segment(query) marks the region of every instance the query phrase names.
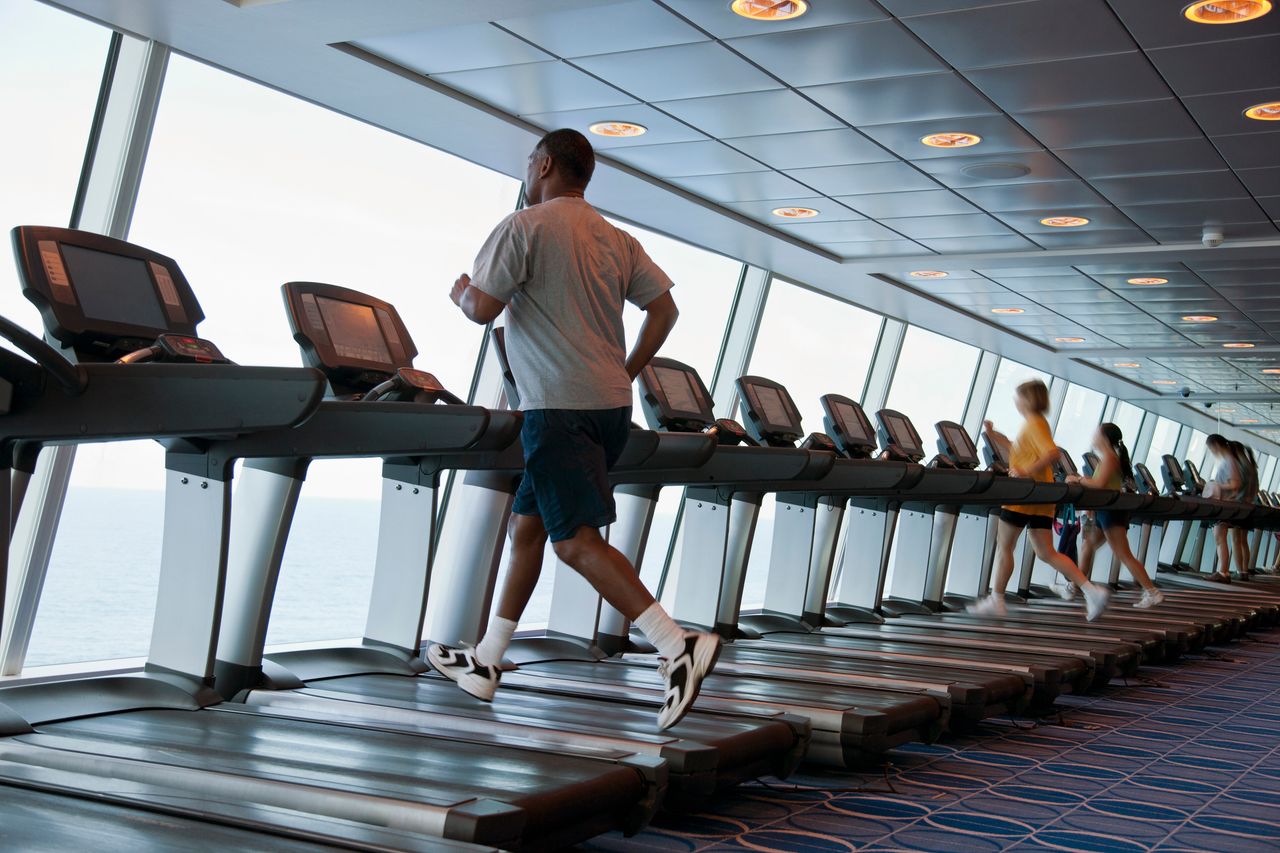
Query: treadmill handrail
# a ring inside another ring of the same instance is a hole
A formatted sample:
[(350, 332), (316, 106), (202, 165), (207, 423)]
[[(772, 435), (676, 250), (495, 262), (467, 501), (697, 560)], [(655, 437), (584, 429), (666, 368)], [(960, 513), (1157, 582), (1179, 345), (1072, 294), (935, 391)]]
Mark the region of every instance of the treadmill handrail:
[(77, 396), (84, 392), (89, 380), (89, 376), (82, 365), (72, 363), (46, 342), (6, 317), (0, 315), (0, 336), (30, 357), (70, 396)]

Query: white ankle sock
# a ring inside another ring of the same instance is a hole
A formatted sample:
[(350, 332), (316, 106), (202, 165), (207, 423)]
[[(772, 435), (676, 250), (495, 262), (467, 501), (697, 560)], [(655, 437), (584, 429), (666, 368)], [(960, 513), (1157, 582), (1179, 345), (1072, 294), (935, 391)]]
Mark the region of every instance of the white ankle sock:
[(657, 649), (659, 655), (670, 660), (680, 655), (684, 650), (684, 638), (686, 631), (670, 617), (659, 602), (655, 601), (646, 610), (635, 619), (634, 624)]
[(500, 617), (496, 617), (490, 621), (484, 636), (475, 649), (476, 658), (481, 664), (493, 666), (500, 664), (518, 624), (514, 621)]

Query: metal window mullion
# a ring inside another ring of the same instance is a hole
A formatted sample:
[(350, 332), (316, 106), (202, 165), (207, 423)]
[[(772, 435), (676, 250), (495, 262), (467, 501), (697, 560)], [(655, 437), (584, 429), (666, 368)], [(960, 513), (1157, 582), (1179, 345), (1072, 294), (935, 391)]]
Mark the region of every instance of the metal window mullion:
[(1050, 411), (1047, 419), (1052, 431), (1056, 431), (1061, 415), (1062, 408), (1071, 383), (1058, 377), (1054, 376), (1050, 378), (1049, 389)]
[(997, 376), (1001, 357), (994, 353), (983, 350), (976, 367), (969, 397), (966, 403), (962, 423), (969, 435), (977, 435), (989, 406)]
[(748, 370), (772, 283), (772, 275), (769, 271), (744, 264), (730, 312), (719, 356), (713, 372), (710, 389), (714, 403), (714, 412), (719, 417), (732, 417), (737, 403), (737, 391), (736, 380)]
[(870, 415), (885, 407), (908, 326), (900, 321), (889, 318), (884, 318), (863, 389), (861, 404)]

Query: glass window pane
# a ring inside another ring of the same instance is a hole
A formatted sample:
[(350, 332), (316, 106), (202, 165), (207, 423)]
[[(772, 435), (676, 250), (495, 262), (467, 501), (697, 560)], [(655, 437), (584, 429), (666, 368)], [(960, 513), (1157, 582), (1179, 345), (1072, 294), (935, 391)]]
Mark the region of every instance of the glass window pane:
[(887, 408), (902, 412), (911, 419), (924, 442), (927, 451), (936, 445), (935, 423), (942, 420), (961, 421), (971, 388), (973, 376), (980, 354), (977, 348), (912, 325), (907, 329), (887, 400)]
[(1101, 419), (1107, 398), (1100, 392), (1072, 383), (1067, 390), (1057, 422), (1055, 438), (1059, 446), (1066, 450), (1079, 467), (1082, 463), (1082, 456), (1091, 447), (1093, 435)]
[(1039, 379), (1048, 386), (1052, 379), (1052, 375), (1002, 357), (997, 371), (984, 419), (992, 421), (997, 430), (1013, 435), (1021, 426), (1022, 418), (1017, 411), (1014, 399), (1016, 388), (1024, 382)]
[(1192, 461), (1198, 468), (1202, 467), (1207, 453), (1207, 434), (1199, 430), (1193, 430), (1189, 445), (1184, 458)]
[[(823, 417), (820, 397), (832, 392), (860, 400), (883, 321), (880, 315), (774, 277), (771, 284), (748, 372), (782, 382), (792, 394), (808, 432), (823, 431)], [(750, 555), (743, 597), (743, 609), (759, 608), (762, 604), (770, 565), (775, 501), (773, 494), (764, 496)], [(839, 347), (833, 348), (832, 341), (840, 341)]]
[(1126, 443), (1131, 446), (1138, 436), (1146, 412), (1134, 405), (1123, 401), (1119, 401), (1112, 421), (1119, 427)]
[[(396, 303), (421, 352), (416, 363), (462, 397), (469, 389), (483, 330), (460, 315), (447, 296), (456, 275), (470, 269), (476, 252), (494, 225), (515, 208), (520, 183), (437, 150), (177, 55), (170, 61), (130, 239), (177, 259), (209, 317), (200, 330), (237, 363), (298, 365), (301, 355), (288, 330), (279, 287), (289, 280), (323, 281), (365, 290)], [(160, 449), (152, 443), (91, 447), (80, 453), (50, 581), (67, 581), (76, 566), (95, 565), (73, 548), (90, 531), (76, 507), (95, 506), (94, 523), (108, 526), (122, 543), (119, 560), (99, 567), (103, 583), (122, 593), (109, 607), (81, 595), (67, 613), (42, 606), (37, 660), (145, 654), (156, 590), (163, 468)], [(284, 560), (268, 642), (283, 643), (359, 636), (370, 589), (380, 476), (378, 460), (317, 461), (309, 474)], [(76, 640), (73, 651), (52, 651), (52, 632)], [(91, 618), (93, 643), (85, 644), (87, 613)]]
[[(1175, 451), (1181, 424), (1166, 417), (1158, 417), (1152, 437), (1152, 440), (1144, 461), (1154, 476), (1158, 476), (1162, 455)], [(1131, 447), (1132, 441), (1126, 433), (1126, 445)]]
[(1277, 461), (1277, 457), (1268, 454), (1261, 455), (1266, 459), (1265, 463), (1261, 468), (1262, 473), (1260, 477), (1259, 481), (1264, 489), (1269, 489), (1276, 469)]

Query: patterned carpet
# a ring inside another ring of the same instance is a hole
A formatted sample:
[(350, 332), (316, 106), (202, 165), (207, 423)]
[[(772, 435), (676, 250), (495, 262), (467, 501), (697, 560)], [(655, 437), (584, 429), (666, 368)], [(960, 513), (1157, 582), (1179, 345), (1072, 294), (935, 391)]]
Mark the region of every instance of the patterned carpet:
[(1265, 636), (1172, 666), (1144, 668), (1142, 681), (1110, 688), (1105, 694), (1064, 698), (1062, 722), (991, 721), (979, 735), (896, 750), (884, 773), (799, 775), (787, 781), (754, 783), (719, 801), (712, 811), (678, 820), (664, 818), (639, 837), (603, 836), (584, 849), (595, 851), (1007, 851), (1207, 851), (1280, 851), (1280, 644)]

